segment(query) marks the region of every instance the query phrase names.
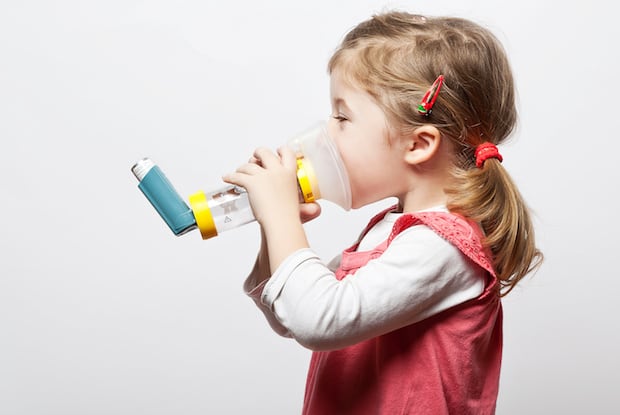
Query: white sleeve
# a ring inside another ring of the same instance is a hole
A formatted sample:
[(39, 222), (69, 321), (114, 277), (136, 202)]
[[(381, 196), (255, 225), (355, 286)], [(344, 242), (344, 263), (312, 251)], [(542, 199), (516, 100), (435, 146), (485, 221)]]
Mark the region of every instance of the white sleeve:
[[(258, 267), (256, 262), (253, 269), (243, 284), (243, 289), (246, 295), (250, 297), (265, 316), (271, 328), (278, 334), (284, 337), (293, 337), (286, 327), (281, 324), (271, 308), (266, 306), (261, 300), (264, 288), (268, 280), (264, 280), (260, 283), (256, 283), (258, 276)], [(287, 258), (286, 262), (295, 263), (301, 263), (310, 258), (318, 258), (310, 249), (296, 251)], [(327, 265), (328, 270), (334, 271), (340, 266), (341, 254), (331, 260)]]
[(405, 230), (394, 239), (386, 251), (378, 258), (370, 261), (355, 273), (339, 281), (313, 251), (305, 249), (296, 252), (284, 261), (268, 281), (261, 287), (260, 298), (255, 298), (275, 331), (293, 337), (301, 344), (313, 350), (325, 350), (342, 348), (411, 324), (478, 296), (484, 289), (484, 270), (474, 264), (455, 247), (425, 226), (418, 225)]
[(264, 288), (268, 280), (264, 280), (260, 283), (257, 284), (258, 270), (257, 264), (256, 262), (254, 268), (246, 279), (243, 285), (244, 292), (250, 297), (265, 316), (272, 329), (278, 334), (284, 337), (292, 337), (287, 328), (282, 325), (270, 308), (261, 302), (261, 299)]

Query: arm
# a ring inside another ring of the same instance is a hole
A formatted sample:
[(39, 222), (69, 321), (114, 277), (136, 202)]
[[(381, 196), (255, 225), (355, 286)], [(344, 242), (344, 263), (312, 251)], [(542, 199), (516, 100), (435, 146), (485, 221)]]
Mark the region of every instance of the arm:
[(268, 252), (264, 233), (261, 227), (261, 245), (253, 268), (243, 285), (243, 290), (254, 302), (264, 315), (272, 329), (278, 334), (285, 337), (291, 337), (291, 335), (286, 327), (282, 326), (269, 307), (262, 303), (261, 298), (265, 284), (269, 279), (271, 275), (269, 263)]
[(258, 252), (254, 268), (251, 274), (254, 276), (253, 285), (256, 286), (260, 284), (271, 276), (271, 271), (269, 259), (269, 254), (265, 235), (263, 230), (261, 226), (261, 242), (259, 252)]
[(321, 208), (317, 203), (299, 203), (297, 185), (295, 156), (288, 148), (280, 149), (282, 158), (265, 149), (257, 149), (249, 162), (238, 168), (236, 172), (223, 177), (224, 181), (244, 187), (247, 191), (254, 214), (261, 227), (261, 243), (254, 267), (244, 284), (244, 291), (250, 296), (265, 315), (272, 328), (279, 334), (286, 336), (288, 332), (277, 320), (269, 308), (259, 301), (264, 286), (280, 263), (294, 250), (308, 245), (303, 228), (301, 224), (320, 216)]
[(301, 344), (313, 350), (325, 350), (341, 348), (420, 321), (444, 310), (478, 296), (484, 290), (485, 272), (472, 263), (452, 245), (424, 226), (416, 226), (399, 235), (381, 257), (371, 261), (354, 274), (339, 281), (310, 249), (302, 249), (286, 260), (262, 289), (261, 302), (279, 323)]
[[(265, 316), (272, 329), (278, 334), (285, 337), (292, 337), (287, 329), (281, 325), (269, 307), (261, 302), (262, 294), (265, 284), (271, 276), (268, 249), (263, 229), (261, 227), (261, 242), (260, 249), (253, 268), (250, 274), (244, 283), (244, 292), (253, 299), (257, 306)], [(320, 214), (321, 210), (320, 206), (314, 202), (310, 204), (304, 204), (300, 205), (300, 215), (302, 222), (312, 220)]]

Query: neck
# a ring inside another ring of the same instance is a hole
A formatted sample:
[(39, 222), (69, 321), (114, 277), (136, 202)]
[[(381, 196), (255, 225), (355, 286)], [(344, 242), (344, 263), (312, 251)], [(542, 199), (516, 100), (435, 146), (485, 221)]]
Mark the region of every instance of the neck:
[(437, 206), (445, 206), (447, 203), (447, 196), (443, 191), (439, 192), (435, 191), (426, 192), (419, 189), (415, 189), (417, 190), (409, 192), (405, 195), (399, 197), (399, 210), (405, 213), (417, 212)]
[(452, 179), (447, 168), (439, 170), (416, 172), (412, 177), (409, 187), (406, 192), (398, 197), (399, 205), (403, 212), (415, 212), (431, 208), (437, 206), (445, 206), (449, 200), (445, 190)]

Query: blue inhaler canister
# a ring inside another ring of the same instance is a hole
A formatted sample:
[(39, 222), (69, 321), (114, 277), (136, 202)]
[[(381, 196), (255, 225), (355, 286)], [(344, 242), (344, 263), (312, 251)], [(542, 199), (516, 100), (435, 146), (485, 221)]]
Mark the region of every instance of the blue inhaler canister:
[(158, 166), (153, 161), (148, 158), (143, 158), (134, 165), (131, 170), (139, 182), (138, 187), (146, 197), (175, 235), (181, 235), (196, 228), (196, 221), (192, 211), (180, 196)]

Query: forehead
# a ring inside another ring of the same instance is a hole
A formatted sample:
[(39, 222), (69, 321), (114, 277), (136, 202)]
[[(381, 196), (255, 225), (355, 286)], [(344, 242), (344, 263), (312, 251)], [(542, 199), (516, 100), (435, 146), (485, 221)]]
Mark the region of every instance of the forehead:
[[(330, 91), (332, 107), (337, 110), (349, 110), (349, 115), (377, 120), (381, 122), (389, 133), (391, 135), (397, 133), (393, 129), (400, 125), (398, 119), (393, 116), (388, 107), (382, 102), (380, 94), (376, 96), (370, 88), (357, 78), (358, 73), (351, 70), (351, 66), (334, 65), (330, 74)], [(372, 81), (367, 79), (366, 84)]]
[(383, 124), (386, 122), (386, 117), (382, 107), (370, 94), (347, 80), (339, 71), (334, 71), (331, 76), (330, 85), (330, 91), (332, 108), (338, 111), (344, 111), (348, 117), (358, 120), (362, 118), (369, 120), (376, 120)]
[(340, 72), (336, 71), (332, 73), (330, 81), (330, 95), (333, 108), (340, 110), (349, 110), (357, 111), (367, 106), (372, 103), (369, 95), (354, 85), (353, 85), (344, 78)]
[(383, 113), (382, 105), (368, 92), (357, 82), (353, 81), (343, 70), (337, 70), (332, 71), (330, 79), (330, 95), (333, 106), (345, 106), (350, 109), (356, 111), (368, 111), (372, 108), (372, 112), (379, 111)]
[(363, 89), (359, 83), (354, 81), (348, 74), (348, 73), (340, 68), (335, 68), (332, 72), (330, 78), (330, 91), (332, 99), (342, 99), (358, 97), (358, 98), (365, 95), (368, 99), (371, 96)]

